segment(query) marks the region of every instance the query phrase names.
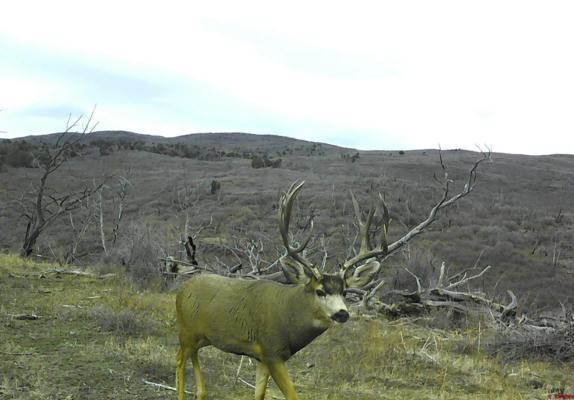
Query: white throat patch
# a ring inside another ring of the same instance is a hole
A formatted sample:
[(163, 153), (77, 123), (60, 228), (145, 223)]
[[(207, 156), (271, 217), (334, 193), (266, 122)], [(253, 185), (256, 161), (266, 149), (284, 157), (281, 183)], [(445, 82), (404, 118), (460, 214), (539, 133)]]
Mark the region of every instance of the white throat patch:
[(318, 298), (318, 300), (326, 316), (331, 319), (333, 315), (342, 310), (348, 311), (347, 307), (345, 303), (344, 298), (341, 294), (329, 294), (325, 296)]

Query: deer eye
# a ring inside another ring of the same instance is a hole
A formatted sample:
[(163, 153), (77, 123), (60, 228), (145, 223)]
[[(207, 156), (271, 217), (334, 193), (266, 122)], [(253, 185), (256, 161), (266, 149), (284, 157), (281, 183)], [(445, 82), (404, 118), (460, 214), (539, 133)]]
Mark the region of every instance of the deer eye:
[(317, 291), (316, 289), (316, 294), (320, 297), (324, 297), (326, 296), (326, 292), (320, 289), (318, 289)]

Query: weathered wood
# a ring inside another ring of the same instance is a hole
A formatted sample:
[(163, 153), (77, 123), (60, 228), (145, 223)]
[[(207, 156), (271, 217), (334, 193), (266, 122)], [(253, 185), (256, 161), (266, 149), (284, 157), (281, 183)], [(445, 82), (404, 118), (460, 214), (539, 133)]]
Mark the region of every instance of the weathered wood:
[(14, 277), (21, 278), (27, 276), (37, 276), (43, 278), (49, 275), (53, 274), (70, 275), (86, 277), (100, 279), (107, 279), (115, 277), (115, 274), (111, 273), (101, 275), (93, 273), (78, 270), (64, 269), (52, 269), (54, 270), (38, 271), (31, 271), (15, 273), (10, 273), (10, 275)]

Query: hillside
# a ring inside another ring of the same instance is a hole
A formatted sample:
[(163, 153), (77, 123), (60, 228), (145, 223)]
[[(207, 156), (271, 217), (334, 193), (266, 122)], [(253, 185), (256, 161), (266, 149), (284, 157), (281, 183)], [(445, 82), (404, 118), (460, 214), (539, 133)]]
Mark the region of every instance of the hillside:
[[(310, 256), (319, 261), (326, 251), (329, 268), (344, 260), (355, 237), (354, 219), (349, 190), (355, 193), (365, 208), (369, 202), (368, 187), (384, 192), (391, 212), (390, 240), (399, 238), (427, 216), (432, 205), (440, 198), (442, 189), (433, 177), (442, 175), (438, 151), (359, 151), (275, 136), (234, 133), (188, 135), (176, 138), (140, 135), (127, 132), (97, 132), (87, 135), (49, 181), (50, 193), (80, 191), (103, 182), (102, 197), (94, 196), (77, 209), (54, 222), (39, 239), (35, 254), (80, 265), (95, 264), (104, 266), (123, 263), (138, 283), (153, 279), (163, 256), (186, 258), (179, 240), (190, 234), (196, 235), (200, 262), (225, 269), (240, 262), (248, 268), (267, 268), (282, 253), (276, 220), (276, 206), (280, 195), (292, 182), (305, 180), (305, 187), (296, 207), (297, 226), (303, 227), (312, 212), (315, 216), (315, 239), (310, 247)], [(555, 309), (561, 303), (572, 304), (574, 287), (574, 155), (530, 156), (494, 153), (491, 163), (481, 164), (477, 187), (471, 194), (443, 212), (426, 233), (412, 241), (410, 246), (387, 260), (383, 274), (389, 280), (389, 289), (411, 287), (416, 283), (405, 273), (404, 266), (427, 281), (435, 279), (436, 268), (444, 261), (452, 274), (475, 265), (493, 267), (479, 284), (490, 297), (503, 299), (508, 288), (518, 295), (522, 312)], [(5, 150), (0, 174), (0, 247), (4, 251), (19, 251), (26, 229), (23, 209), (39, 180), (41, 170), (34, 167), (33, 156), (26, 160), (28, 167), (15, 167), (7, 161), (38, 151), (40, 142), (53, 143), (54, 135), (1, 143)], [(478, 153), (459, 150), (442, 151), (444, 163), (453, 182), (451, 193), (461, 190)], [(277, 168), (252, 168), (255, 156), (278, 162)], [(114, 227), (118, 212), (122, 179), (126, 180), (121, 225)], [(101, 220), (109, 249), (102, 251)]]
[[(98, 279), (97, 269), (87, 269), (91, 276), (78, 276), (56, 264), (39, 263), (0, 253), (0, 399), (82, 399), (86, 400), (173, 399), (176, 393), (147, 383), (174, 386), (178, 344), (174, 318), (174, 294), (155, 290), (136, 290), (126, 282), (121, 269), (110, 269)], [(524, 360), (508, 360), (503, 357), (488, 355), (488, 345), (493, 339), (480, 325), (450, 332), (426, 326), (424, 319), (391, 321), (383, 318), (367, 318), (354, 308), (349, 322), (332, 327), (289, 361), (289, 371), (301, 399), (328, 400), (372, 400), (406, 398), (427, 399), (546, 399), (551, 394), (574, 395), (574, 370), (570, 364)], [(210, 400), (252, 399), (255, 370), (254, 363), (212, 348), (204, 348), (200, 353)], [(272, 381), (268, 390), (268, 398), (283, 398)], [(188, 367), (188, 390), (195, 392), (191, 371)]]
[[(88, 144), (100, 141), (142, 143), (150, 145), (157, 144), (172, 145), (176, 144), (206, 148), (216, 147), (220, 150), (228, 152), (235, 151), (244, 151), (275, 152), (290, 148), (318, 145), (317, 143), (275, 135), (256, 135), (247, 133), (235, 132), (209, 133), (199, 133), (170, 137), (165, 137), (157, 135), (148, 135), (125, 131), (96, 131), (82, 137), (79, 143)], [(55, 133), (51, 134), (21, 137), (17, 140), (36, 144), (43, 143), (54, 144), (60, 134)], [(331, 151), (346, 150), (337, 146), (321, 143), (322, 147)]]

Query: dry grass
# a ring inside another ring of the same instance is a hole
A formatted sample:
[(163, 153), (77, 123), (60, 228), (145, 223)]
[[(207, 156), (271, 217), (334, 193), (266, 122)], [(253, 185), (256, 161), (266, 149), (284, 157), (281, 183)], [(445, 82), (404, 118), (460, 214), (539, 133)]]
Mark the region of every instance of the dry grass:
[[(129, 285), (123, 276), (114, 281), (73, 276), (21, 277), (23, 272), (54, 269), (52, 265), (34, 263), (9, 254), (0, 257), (0, 399), (174, 399), (175, 393), (143, 384), (143, 379), (174, 386), (175, 356), (178, 346), (174, 321), (173, 294), (153, 291), (139, 291)], [(350, 322), (332, 328), (289, 361), (290, 372), (302, 399), (396, 399), (401, 398), (434, 399), (542, 399), (552, 392), (574, 394), (574, 366), (565, 364), (521, 361), (489, 357), (483, 353), (477, 329), (470, 328), (462, 333), (424, 327), (410, 320), (390, 321), (360, 317), (356, 313)], [(240, 357), (205, 348), (200, 353), (211, 399), (252, 399), (253, 390), (235, 379)], [(247, 381), (254, 382), (255, 367), (245, 360), (239, 376)], [(16, 319), (17, 314), (37, 315), (37, 320)], [(269, 394), (282, 397), (273, 382)], [(190, 373), (187, 389), (194, 391), (194, 383)], [(489, 334), (480, 331), (482, 341)]]

